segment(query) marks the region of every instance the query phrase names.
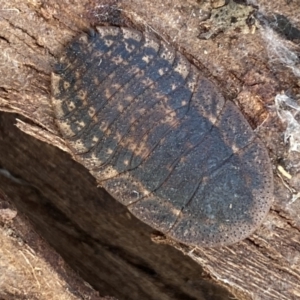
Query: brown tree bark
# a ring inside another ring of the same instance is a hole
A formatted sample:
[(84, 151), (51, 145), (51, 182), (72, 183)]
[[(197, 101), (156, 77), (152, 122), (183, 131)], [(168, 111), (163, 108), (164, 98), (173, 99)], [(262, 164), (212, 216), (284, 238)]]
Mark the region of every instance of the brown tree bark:
[[(283, 141), (285, 128), (276, 114), (274, 99), (278, 94), (299, 95), (300, 86), (297, 71), (297, 57), (293, 66), (284, 64), (281, 55), (285, 48), (290, 55), (299, 51), (297, 28), (300, 28), (299, 3), (280, 0), (273, 4), (266, 1), (251, 1), (252, 5), (247, 5), (245, 1), (142, 1), (138, 0), (106, 1), (12, 1), (0, 0), (0, 107), (1, 113), (0, 134), (0, 164), (2, 171), (0, 178), (0, 188), (13, 202), (20, 211), (28, 215), (39, 233), (48, 240), (75, 269), (98, 290), (121, 299), (209, 299), (210, 293), (219, 299), (228, 299), (229, 294), (218, 286), (223, 286), (232, 292), (237, 299), (296, 299), (300, 298), (299, 278), (300, 274), (299, 259), (300, 241), (299, 226), (300, 206), (296, 196), (300, 189), (299, 155), (298, 151), (290, 151)], [(161, 237), (132, 216), (105, 191), (96, 187), (96, 182), (83, 167), (72, 160), (54, 124), (50, 98), (50, 75), (53, 65), (64, 47), (75, 35), (92, 26), (106, 23), (133, 27), (145, 30), (151, 30), (181, 51), (218, 85), (226, 99), (233, 101), (239, 106), (268, 149), (274, 166), (275, 182), (274, 204), (263, 225), (246, 240), (229, 247), (192, 249)], [(280, 27), (280, 20), (285, 20), (285, 26)], [(216, 285), (204, 277), (213, 278)]]

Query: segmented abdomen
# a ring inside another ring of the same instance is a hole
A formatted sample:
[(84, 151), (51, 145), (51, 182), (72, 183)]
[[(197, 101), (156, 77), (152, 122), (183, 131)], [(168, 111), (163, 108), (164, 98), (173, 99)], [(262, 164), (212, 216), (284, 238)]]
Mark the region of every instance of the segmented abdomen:
[(216, 86), (210, 81), (180, 53), (153, 35), (125, 28), (109, 27), (98, 27), (96, 32), (81, 35), (69, 44), (52, 76), (52, 101), (57, 123), (64, 138), (75, 156), (117, 200), (126, 205), (133, 214), (143, 221), (181, 242), (199, 246), (210, 246), (230, 244), (246, 237), (261, 223), (269, 208), (272, 200), (273, 184), (271, 166), (266, 149), (254, 134), (246, 120), (234, 104), (223, 99)]

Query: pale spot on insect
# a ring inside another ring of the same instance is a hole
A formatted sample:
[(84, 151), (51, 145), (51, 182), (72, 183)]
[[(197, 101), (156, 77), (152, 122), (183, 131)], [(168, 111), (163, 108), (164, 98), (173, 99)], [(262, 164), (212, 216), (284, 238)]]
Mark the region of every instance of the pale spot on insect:
[(162, 76), (165, 72), (163, 68), (160, 68), (158, 71), (159, 75), (161, 75)]
[(75, 104), (73, 102), (69, 102), (68, 104), (67, 102), (67, 105), (70, 111), (74, 109), (75, 108)]
[(142, 60), (146, 62), (147, 63), (151, 62), (150, 61), (150, 57), (148, 56), (144, 56)]
[(107, 88), (105, 91), (105, 96), (106, 98), (110, 98), (112, 94), (110, 90), (110, 88)]
[(104, 42), (107, 47), (110, 47), (113, 43), (113, 41), (111, 40), (105, 40)]
[(113, 58), (112, 61), (116, 64), (120, 64), (124, 61), (123, 60), (121, 56), (117, 56)]
[(63, 83), (64, 90), (65, 89), (66, 90), (70, 87), (70, 83), (66, 81)]
[(78, 90), (78, 95), (79, 99), (84, 100), (86, 100), (87, 92), (84, 90), (80, 90), (79, 92)]
[(118, 104), (117, 108), (119, 112), (122, 112), (124, 108), (125, 107), (121, 104)]
[(93, 117), (95, 113), (95, 108), (91, 106), (88, 108), (88, 113), (90, 117)]
[(99, 141), (99, 138), (95, 136), (93, 136), (92, 140), (95, 144), (96, 143)]
[(81, 77), (81, 73), (78, 71), (76, 71), (75, 74), (76, 79), (80, 79)]
[(177, 85), (173, 83), (171, 87), (172, 90), (175, 90), (177, 87)]

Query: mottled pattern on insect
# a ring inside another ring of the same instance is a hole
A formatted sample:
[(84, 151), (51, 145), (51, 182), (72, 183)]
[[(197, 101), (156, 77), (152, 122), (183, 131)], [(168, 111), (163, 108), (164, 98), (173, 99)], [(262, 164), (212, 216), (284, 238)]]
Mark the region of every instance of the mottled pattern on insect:
[(197, 246), (214, 246), (231, 244), (245, 238), (259, 226), (269, 209), (273, 196), (273, 182), (271, 166), (266, 149), (257, 137), (242, 114), (232, 102), (226, 101), (212, 82), (206, 79), (200, 71), (171, 46), (149, 33), (143, 33), (132, 29), (113, 27), (98, 27), (96, 31), (81, 35), (69, 44), (52, 74), (52, 102), (58, 127), (75, 158), (84, 165), (104, 188), (142, 221), (180, 242)]

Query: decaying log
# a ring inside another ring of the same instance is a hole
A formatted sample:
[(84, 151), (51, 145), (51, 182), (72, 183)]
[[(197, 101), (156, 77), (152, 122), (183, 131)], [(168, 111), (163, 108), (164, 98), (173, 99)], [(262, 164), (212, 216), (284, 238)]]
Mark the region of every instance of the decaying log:
[[(0, 178), (0, 188), (11, 200), (19, 210), (29, 216), (38, 231), (63, 257), (76, 270), (102, 294), (131, 299), (209, 299), (210, 292), (223, 300), (230, 296), (225, 290), (215, 284), (222, 285), (232, 292), (237, 299), (296, 299), (300, 298), (299, 279), (300, 224), (299, 219), (300, 204), (297, 198), (300, 189), (299, 154), (295, 132), (297, 125), (292, 128), (282, 123), (283, 119), (298, 124), (297, 119), (285, 118), (289, 114), (278, 104), (280, 99), (296, 99), (299, 94), (299, 27), (299, 3), (281, 0), (273, 4), (266, 1), (225, 1), (142, 1), (138, 0), (110, 1), (21, 1), (10, 1), (0, 0), (0, 103), (1, 116), (0, 131), (0, 164), (2, 171)], [(209, 78), (217, 84), (226, 99), (238, 105), (267, 148), (273, 163), (275, 192), (272, 208), (261, 228), (247, 239), (230, 247), (193, 249), (166, 239), (133, 217), (104, 190), (97, 187), (95, 179), (81, 166), (72, 160), (64, 143), (55, 127), (50, 99), (50, 74), (54, 64), (66, 44), (81, 32), (98, 24), (114, 24), (152, 31), (182, 52)], [(291, 149), (282, 141), (287, 128)], [(299, 110), (296, 100), (292, 106)]]
[(60, 255), (44, 240), (36, 233), (24, 215), (17, 211), (15, 207), (8, 200), (6, 196), (1, 193), (0, 198), (0, 255), (1, 259), (0, 264), (1, 273), (0, 276), (0, 299), (10, 300), (19, 299), (46, 300), (50, 299), (73, 300), (87, 299), (100, 300), (113, 300), (116, 298), (110, 297), (100, 297), (98, 292), (85, 282), (65, 263)]

